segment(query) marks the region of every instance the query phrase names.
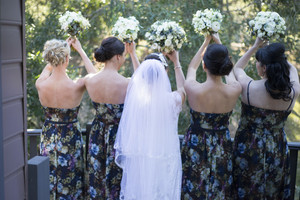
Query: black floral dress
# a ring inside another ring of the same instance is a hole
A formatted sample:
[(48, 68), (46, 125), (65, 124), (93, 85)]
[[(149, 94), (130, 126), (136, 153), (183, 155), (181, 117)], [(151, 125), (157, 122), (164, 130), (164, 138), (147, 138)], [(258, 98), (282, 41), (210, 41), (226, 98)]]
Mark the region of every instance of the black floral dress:
[(105, 200), (112, 200), (119, 199), (120, 191), (120, 185), (122, 177), (122, 170), (115, 163), (115, 153), (114, 144), (117, 132), (120, 119), (122, 114), (124, 104), (113, 104), (97, 103), (93, 102), (93, 105), (96, 110), (96, 116), (92, 124), (90, 139), (89, 143), (88, 158), (89, 187), (88, 191), (90, 199)]
[(191, 110), (191, 124), (183, 140), (182, 147), (183, 179), (181, 199), (193, 200), (212, 199), (210, 200), (221, 199), (231, 199), (232, 185), (233, 180), (232, 173), (232, 144), (228, 128), (229, 120), (232, 112), (220, 114), (206, 113), (198, 112)]
[(240, 122), (235, 138), (234, 147), (234, 183), (235, 199), (284, 199), (289, 199), (290, 195), (289, 157), (288, 148), (286, 137), (284, 130), (284, 124), (291, 111), (283, 111), (267, 110), (242, 103), (242, 112)]
[(40, 152), (42, 156), (48, 156), (50, 160), (50, 199), (53, 200), (59, 199), (60, 200), (67, 200), (84, 199), (83, 191), (84, 193), (84, 170), (83, 147), (83, 142), (79, 123), (77, 120), (79, 106), (72, 109), (64, 109), (43, 107), (46, 118), (46, 120), (43, 126), (42, 130), (40, 146)]

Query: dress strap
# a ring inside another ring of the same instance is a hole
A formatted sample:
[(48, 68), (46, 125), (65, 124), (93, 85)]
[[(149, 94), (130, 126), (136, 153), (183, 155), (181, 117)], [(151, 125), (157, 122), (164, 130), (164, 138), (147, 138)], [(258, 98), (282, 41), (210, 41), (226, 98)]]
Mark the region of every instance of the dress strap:
[(293, 102), (295, 96), (295, 92), (293, 87), (292, 86), (293, 96), (291, 102), (288, 108), (286, 109), (289, 110)]
[(249, 89), (250, 83), (254, 80), (250, 80), (252, 81), (249, 81), (247, 88), (247, 95), (248, 105), (250, 105), (249, 94)]

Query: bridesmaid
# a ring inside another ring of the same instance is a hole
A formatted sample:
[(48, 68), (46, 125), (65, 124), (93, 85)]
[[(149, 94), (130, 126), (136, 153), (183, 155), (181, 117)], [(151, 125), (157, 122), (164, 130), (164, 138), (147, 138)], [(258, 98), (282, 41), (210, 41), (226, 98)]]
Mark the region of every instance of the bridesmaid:
[[(36, 87), (38, 91), (39, 99), (43, 107), (46, 119), (42, 129), (40, 147), (40, 152), (42, 156), (48, 156), (50, 160), (50, 200), (61, 199), (84, 199), (83, 192), (84, 182), (83, 142), (79, 124), (77, 117), (80, 103), (85, 90), (84, 79), (79, 79), (75, 81), (69, 78), (66, 72), (69, 63), (70, 53), (70, 45), (73, 41), (70, 38), (66, 41), (53, 39), (46, 42), (44, 47), (43, 58), (48, 63), (37, 80)], [(86, 70), (90, 73), (95, 71), (92, 65), (86, 65)], [(81, 45), (78, 41), (77, 45)]]
[[(254, 44), (236, 64), (234, 72), (238, 80), (242, 86), (242, 113), (234, 144), (234, 189), (236, 193), (235, 199), (290, 199), (290, 193), (289, 158), (286, 136), (284, 130), (284, 124), (294, 105), (300, 91), (299, 79), (297, 71), (295, 67), (288, 63), (284, 53), (285, 49), (283, 45), (279, 43), (272, 44), (260, 49), (258, 48), (265, 43), (258, 37)], [(250, 58), (256, 51), (256, 68), (261, 80), (254, 80), (246, 74), (244, 70)]]
[[(93, 105), (96, 111), (96, 115), (92, 123), (91, 133), (88, 150), (88, 156), (87, 160), (88, 164), (89, 190), (88, 188), (89, 199), (107, 199), (111, 200), (115, 199), (119, 199), (120, 191), (120, 184), (122, 176), (122, 170), (115, 163), (115, 150), (113, 148), (118, 127), (124, 104), (126, 92), (129, 80), (118, 73), (118, 71), (125, 61), (126, 51), (125, 46), (121, 41), (114, 37), (108, 37), (102, 41), (101, 46), (95, 50), (94, 55), (97, 62), (104, 63), (104, 68), (100, 71), (92, 75), (88, 75), (85, 84)], [(134, 68), (137, 68), (139, 64), (135, 51), (135, 43), (126, 43), (133, 62)]]
[[(233, 65), (229, 57), (227, 48), (221, 44), (218, 34), (207, 35), (204, 42), (190, 63), (185, 84), (185, 89), (188, 97), (188, 101), (191, 108), (191, 123), (184, 137), (182, 147), (183, 178), (182, 193), (182, 199), (194, 200), (205, 199), (231, 199), (232, 195), (231, 193), (233, 180), (232, 173), (232, 144), (228, 127), (229, 121), (232, 111), (241, 92), (241, 86), (236, 80), (232, 71)], [(208, 77), (204, 83), (200, 83), (196, 81), (196, 72), (202, 60), (202, 55), (205, 51), (203, 62), (203, 69)], [(209, 44), (212, 37), (216, 44)], [(226, 83), (221, 80), (225, 75)]]

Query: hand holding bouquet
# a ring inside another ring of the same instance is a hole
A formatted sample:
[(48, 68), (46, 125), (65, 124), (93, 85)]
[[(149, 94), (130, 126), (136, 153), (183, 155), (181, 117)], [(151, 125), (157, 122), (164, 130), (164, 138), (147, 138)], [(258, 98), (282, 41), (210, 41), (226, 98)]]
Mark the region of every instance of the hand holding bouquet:
[(217, 10), (211, 9), (205, 9), (204, 11), (198, 10), (194, 16), (192, 22), (193, 26), (194, 24), (195, 32), (200, 33), (205, 35), (205, 36), (210, 34), (217, 33), (220, 29), (223, 18), (222, 14)]
[(275, 12), (259, 12), (255, 18), (254, 19), (254, 20), (249, 21), (249, 25), (252, 32), (250, 34), (255, 35), (260, 38), (263, 39), (269, 40), (271, 37), (275, 37), (277, 39), (280, 37), (284, 37), (284, 35), (286, 28), (284, 19), (277, 13)]
[(67, 11), (66, 13), (59, 18), (59, 22), (61, 26), (61, 29), (65, 31), (67, 33), (72, 37), (75, 37), (79, 35), (83, 30), (88, 28), (90, 27), (90, 23), (89, 22), (86, 18), (82, 16), (81, 12), (75, 13), (77, 12), (71, 12)]
[(125, 42), (129, 42), (129, 43), (133, 41), (137, 38), (138, 32), (140, 30), (139, 25), (139, 21), (134, 17), (132, 16), (127, 18), (119, 17), (112, 30), (112, 34), (122, 41)]
[(151, 48), (159, 51), (160, 52), (164, 52), (169, 53), (173, 51), (173, 50), (177, 50), (181, 48), (183, 43), (187, 40), (185, 31), (176, 23), (176, 22), (167, 20), (165, 21), (158, 21), (151, 25), (150, 31), (146, 33), (145, 37), (150, 43), (152, 45)]

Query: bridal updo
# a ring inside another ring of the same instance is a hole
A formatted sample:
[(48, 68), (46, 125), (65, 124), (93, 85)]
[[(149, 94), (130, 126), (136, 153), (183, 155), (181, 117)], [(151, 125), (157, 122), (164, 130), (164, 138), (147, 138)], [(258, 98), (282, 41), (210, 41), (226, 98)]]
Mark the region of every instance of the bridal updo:
[(70, 54), (70, 48), (66, 41), (62, 40), (53, 39), (48, 41), (47, 41), (44, 46), (43, 57), (45, 61), (45, 62), (49, 63), (53, 66), (57, 66), (66, 62), (68, 56), (69, 58)]
[(209, 72), (213, 75), (221, 76), (228, 75), (231, 71), (233, 67), (233, 65), (229, 57), (227, 48), (226, 47), (226, 46), (219, 44), (212, 44), (208, 46), (203, 58), (205, 65)]
[(274, 43), (264, 47), (260, 49), (256, 52), (256, 60), (262, 64), (266, 66), (266, 73), (267, 79), (265, 83), (266, 90), (270, 94), (272, 98), (277, 99), (282, 99), (288, 101), (292, 99), (290, 95), (292, 88), (292, 84), (290, 81), (290, 70), (289, 72), (290, 66), (287, 60), (285, 54), (285, 48), (283, 44), (278, 43)]
[(115, 37), (108, 37), (102, 41), (101, 46), (94, 51), (94, 57), (97, 62), (105, 62), (111, 59), (113, 56), (118, 55), (122, 55), (125, 49), (125, 47), (123, 43)]

